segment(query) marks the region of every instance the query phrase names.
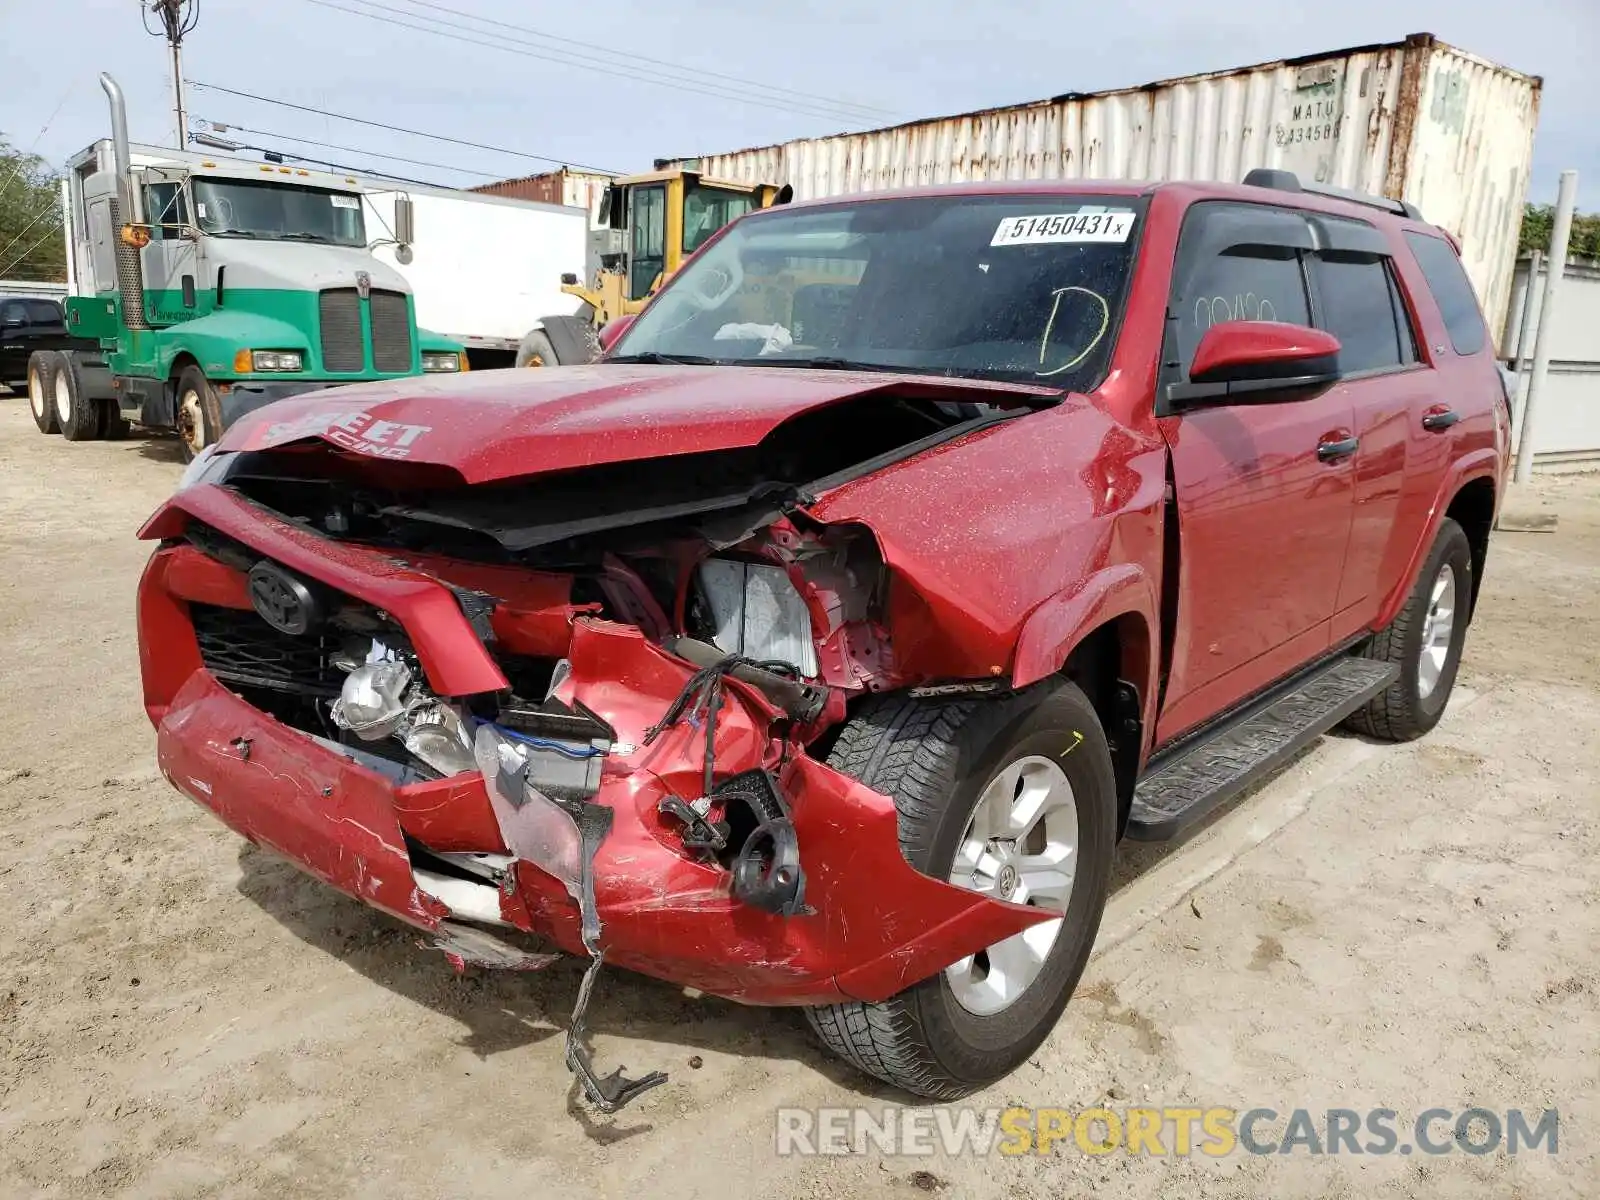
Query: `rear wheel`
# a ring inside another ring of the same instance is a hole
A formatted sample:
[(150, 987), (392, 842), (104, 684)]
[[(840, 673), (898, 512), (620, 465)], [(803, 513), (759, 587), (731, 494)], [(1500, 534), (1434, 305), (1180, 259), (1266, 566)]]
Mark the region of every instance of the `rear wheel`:
[(38, 430), (45, 435), (60, 433), (54, 402), (54, 376), (57, 364), (53, 353), (36, 351), (30, 355), (27, 373), (27, 389), (32, 413)]
[(1445, 518), (1409, 597), (1397, 617), (1373, 638), (1363, 657), (1398, 664), (1401, 673), (1389, 688), (1344, 722), (1350, 729), (1390, 741), (1410, 741), (1430, 731), (1443, 716), (1458, 670), (1471, 601), (1472, 561), (1469, 541), (1458, 523)]
[(62, 434), (69, 441), (85, 441), (99, 438), (102, 428), (102, 415), (100, 405), (87, 395), (74, 361), (68, 355), (56, 354), (53, 388), (56, 419)]
[(175, 411), (176, 425), (185, 461), (191, 461), (206, 447), (214, 443), (221, 434), (221, 420), (220, 405), (216, 392), (198, 366), (191, 364), (183, 369), (178, 378)]
[(1096, 714), (1078, 687), (1061, 680), (1002, 699), (931, 702), (893, 696), (871, 701), (843, 729), (828, 762), (896, 801), (902, 847), (912, 867), (998, 899), (1033, 905), (1061, 915), (977, 953), (881, 1003), (842, 1003), (807, 1010), (810, 1023), (826, 1046), (862, 1070), (916, 1095), (956, 1099), (1002, 1078), (1032, 1054), (1052, 1030), (1086, 965), (1103, 910), (1115, 837), (1117, 803), (1109, 749)]

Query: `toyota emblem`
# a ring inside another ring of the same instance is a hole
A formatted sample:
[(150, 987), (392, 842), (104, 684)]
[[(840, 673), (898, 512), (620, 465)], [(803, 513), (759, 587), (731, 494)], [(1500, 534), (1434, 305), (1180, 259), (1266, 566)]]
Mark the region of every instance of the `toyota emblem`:
[(273, 628), (288, 635), (299, 636), (307, 633), (320, 622), (321, 613), (317, 598), (303, 582), (271, 562), (262, 559), (248, 574), (248, 592), (255, 611)]

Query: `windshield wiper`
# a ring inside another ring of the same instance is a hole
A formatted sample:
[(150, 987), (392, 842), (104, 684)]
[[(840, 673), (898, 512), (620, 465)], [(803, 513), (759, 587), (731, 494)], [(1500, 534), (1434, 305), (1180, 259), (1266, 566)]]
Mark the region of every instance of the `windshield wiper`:
[(701, 355), (666, 355), (652, 351), (642, 353), (611, 356), (603, 361), (610, 363), (660, 365), (727, 365), (731, 360)]
[(279, 240), (297, 240), (328, 244), (333, 244), (334, 240), (324, 236), (302, 231), (293, 231), (272, 235)]
[(777, 366), (807, 369), (914, 374), (939, 374), (927, 369), (887, 363), (852, 360), (840, 357), (792, 358), (773, 356), (734, 360), (738, 366)]

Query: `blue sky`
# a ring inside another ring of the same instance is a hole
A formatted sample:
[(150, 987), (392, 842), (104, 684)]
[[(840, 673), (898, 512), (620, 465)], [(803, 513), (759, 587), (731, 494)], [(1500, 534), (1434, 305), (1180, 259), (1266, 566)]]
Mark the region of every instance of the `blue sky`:
[[(1076, 91), (1092, 91), (1429, 32), (1470, 51), (1546, 79), (1531, 199), (1552, 200), (1560, 168), (1581, 171), (1580, 207), (1600, 210), (1600, 123), (1595, 117), (1594, 51), (1600, 47), (1600, 5), (1591, 0), (1351, 0), (1311, 5), (1239, 0), (1204, 7), (1165, 0), (1041, 4), (1017, 0), (775, 4), (708, 0), (672, 5), (613, 0), (606, 4), (540, 5), (490, 0), (201, 0), (198, 25), (186, 43), (186, 74), (193, 79), (558, 160), (620, 170), (645, 169), (653, 158), (713, 152)], [(138, 0), (0, 0), (0, 132), (58, 162), (107, 130), (96, 71), (113, 70), (129, 95), (134, 139), (169, 144), (173, 135), (165, 44), (141, 29)], [(264, 131), (232, 137), (443, 183), (464, 184), (546, 170), (541, 160), (423, 140), (194, 89), (190, 115)], [(570, 40), (559, 43), (447, 16), (429, 2)], [(519, 38), (528, 54), (463, 43), (404, 25), (444, 23), (460, 35), (503, 46)], [(643, 58), (632, 80), (580, 59), (620, 54)], [(692, 86), (744, 96), (707, 96), (670, 81), (676, 72), (715, 72)], [(749, 90), (721, 76), (760, 81), (770, 89), (752, 104)], [(290, 135), (365, 151), (322, 150), (286, 140)], [(424, 160), (433, 166), (375, 160), (376, 152)]]

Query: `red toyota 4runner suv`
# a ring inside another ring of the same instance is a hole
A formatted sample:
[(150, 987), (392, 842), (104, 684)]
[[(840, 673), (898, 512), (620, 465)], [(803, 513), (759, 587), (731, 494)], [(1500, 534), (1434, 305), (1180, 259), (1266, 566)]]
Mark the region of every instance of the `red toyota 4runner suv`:
[(1169, 839), (1339, 723), (1381, 739), (1415, 739), (1439, 721), (1454, 682), (1505, 475), (1508, 405), (1483, 320), (1450, 238), (1401, 203), (1315, 190), (1272, 170), (1237, 185), (1066, 182), (968, 186), (778, 207), (736, 220), (700, 251), (593, 365), (363, 384), (277, 404), (234, 426), (141, 532), (157, 544), (138, 594), (144, 692), (166, 778), (237, 831), (337, 888), (414, 926), (456, 963), (534, 969), (562, 952), (590, 958), (568, 1037), (568, 1059), (594, 1104), (612, 1110), (662, 1079), (596, 1074), (584, 1049), (583, 1010), (602, 961), (747, 1004), (804, 1006), (821, 1041), (865, 1071), (922, 1096), (959, 1097), (1010, 1072), (1046, 1038), (1086, 966), (1119, 838)]

